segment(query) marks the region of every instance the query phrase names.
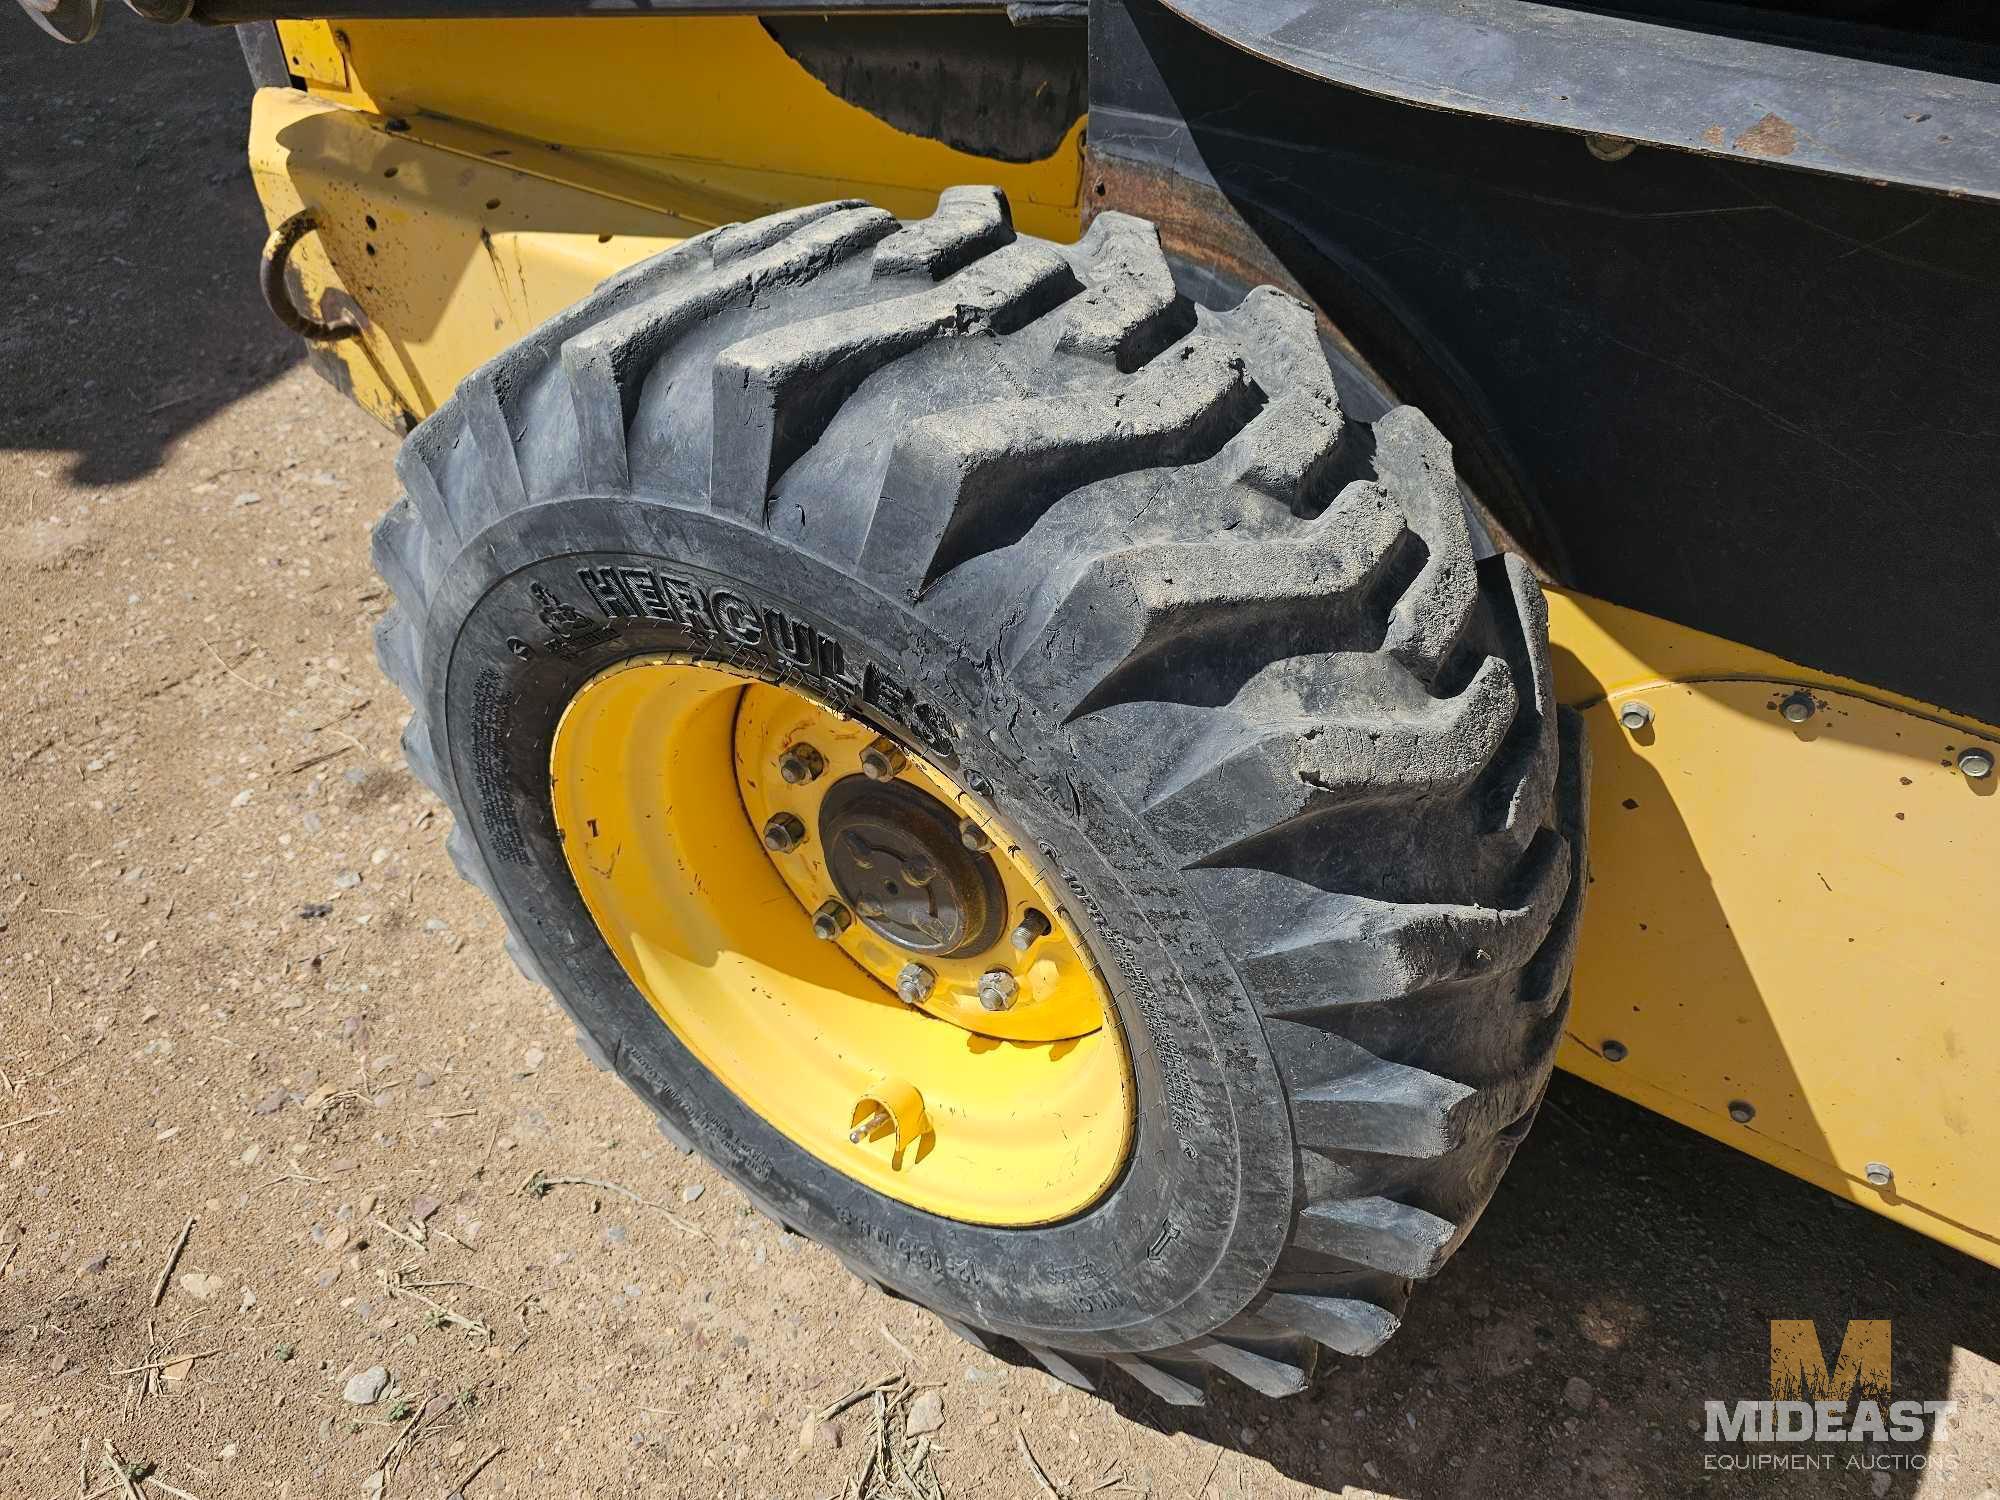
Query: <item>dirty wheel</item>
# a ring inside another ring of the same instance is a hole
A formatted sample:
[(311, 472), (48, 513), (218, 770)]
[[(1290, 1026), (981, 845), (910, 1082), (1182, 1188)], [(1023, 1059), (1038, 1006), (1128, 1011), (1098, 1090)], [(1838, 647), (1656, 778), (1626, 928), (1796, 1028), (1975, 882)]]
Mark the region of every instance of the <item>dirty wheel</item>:
[(505, 914), (516, 960), (573, 1014), (582, 1044), (770, 1215), (978, 1341), (1011, 1338), (1058, 1376), (1089, 1387), (1115, 1367), (1166, 1401), (1195, 1402), (1215, 1369), (1275, 1396), (1302, 1389), (1319, 1346), (1365, 1355), (1394, 1331), (1412, 1279), (1430, 1276), (1470, 1229), (1538, 1105), (1560, 1032), (1581, 883), (1581, 743), (1553, 706), (1540, 591), (1518, 558), (1476, 557), (1443, 439), (1407, 407), (1366, 425), (1343, 419), (1310, 311), (1268, 288), (1217, 314), (1178, 295), (1149, 224), (1105, 213), (1073, 248), (1017, 237), (997, 191), (955, 189), (920, 223), (838, 202), (713, 231), (623, 273), (468, 379), (401, 454), (408, 494), (377, 527), (376, 556), (399, 601), (379, 628), (381, 661), (413, 703), (409, 763), (454, 809), (453, 858)]

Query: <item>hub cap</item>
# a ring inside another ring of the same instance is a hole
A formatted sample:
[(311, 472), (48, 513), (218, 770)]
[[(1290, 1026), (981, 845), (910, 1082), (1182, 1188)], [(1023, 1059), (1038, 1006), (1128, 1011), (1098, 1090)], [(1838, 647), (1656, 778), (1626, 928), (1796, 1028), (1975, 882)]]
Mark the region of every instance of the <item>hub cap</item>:
[(1048, 1223), (1088, 1208), (1118, 1176), (1133, 1128), (1128, 1061), (1101, 976), (1035, 857), (979, 802), (918, 753), (809, 695), (714, 664), (661, 655), (634, 659), (600, 673), (578, 692), (560, 719), (551, 758), (553, 808), (573, 877), (600, 931), (641, 993), (686, 1047), (751, 1109), (816, 1157), (880, 1192), (929, 1211), (982, 1224)]

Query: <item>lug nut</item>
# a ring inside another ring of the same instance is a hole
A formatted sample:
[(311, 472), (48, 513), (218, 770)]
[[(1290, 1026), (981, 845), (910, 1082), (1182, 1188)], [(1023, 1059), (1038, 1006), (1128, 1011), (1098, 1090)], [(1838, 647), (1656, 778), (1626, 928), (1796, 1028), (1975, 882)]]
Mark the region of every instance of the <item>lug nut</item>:
[(894, 779), (907, 764), (907, 757), (895, 743), (886, 737), (877, 737), (859, 755), (863, 773), (871, 779), (884, 782)]
[(1796, 724), (1803, 724), (1815, 715), (1817, 705), (1811, 694), (1803, 691), (1792, 694), (1781, 703), (1780, 712), (1787, 721)]
[(1010, 936), (1011, 945), (1018, 951), (1025, 952), (1040, 938), (1051, 932), (1051, 925), (1047, 916), (1038, 910), (1031, 908), (1024, 913), (1020, 922), (1013, 930)]
[(825, 758), (814, 746), (800, 742), (785, 749), (777, 758), (777, 766), (781, 777), (787, 784), (800, 785), (808, 783), (819, 777), (825, 770)]
[(833, 941), (839, 938), (852, 923), (852, 915), (840, 901), (829, 899), (821, 904), (813, 913), (812, 928), (815, 936), (824, 941)]
[(1633, 700), (1622, 705), (1618, 715), (1621, 725), (1629, 731), (1636, 733), (1652, 725), (1653, 713), (1649, 705), (1641, 701)]
[(960, 841), (965, 848), (975, 852), (983, 852), (991, 848), (991, 840), (974, 820), (967, 818), (960, 821), (959, 827)]
[(1868, 1162), (1864, 1170), (1865, 1179), (1871, 1185), (1878, 1188), (1885, 1188), (1891, 1185), (1894, 1179), (1894, 1172), (1887, 1164), (1879, 1162)]
[(1957, 765), (1962, 774), (1973, 780), (1982, 780), (1992, 775), (1995, 763), (1993, 754), (1986, 749), (1974, 748), (1963, 751), (1958, 758)]
[(907, 1005), (918, 1006), (929, 997), (935, 987), (935, 975), (930, 969), (919, 963), (912, 962), (903, 967), (897, 978), (897, 994)]
[(1014, 1002), (1019, 987), (1014, 975), (1006, 969), (993, 969), (982, 974), (978, 982), (978, 997), (982, 1008), (991, 1012), (1008, 1010)]
[(762, 840), (766, 848), (774, 852), (790, 852), (802, 846), (807, 837), (805, 825), (796, 815), (788, 812), (781, 812), (769, 818), (764, 826)]

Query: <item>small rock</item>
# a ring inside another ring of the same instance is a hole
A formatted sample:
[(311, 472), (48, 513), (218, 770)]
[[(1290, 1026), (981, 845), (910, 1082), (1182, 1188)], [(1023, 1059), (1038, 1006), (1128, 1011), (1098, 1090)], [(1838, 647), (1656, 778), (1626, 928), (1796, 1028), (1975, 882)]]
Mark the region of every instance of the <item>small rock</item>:
[(185, 1273), (179, 1277), (179, 1285), (189, 1295), (199, 1300), (207, 1300), (225, 1288), (224, 1278), (218, 1275), (199, 1273)]
[(623, 1246), (629, 1242), (629, 1233), (626, 1227), (621, 1225), (613, 1225), (606, 1229), (603, 1238), (607, 1246)]
[(545, 1060), (546, 1055), (545, 1050), (538, 1046), (527, 1048), (523, 1058), (525, 1067), (530, 1071), (538, 1070)]
[(241, 1298), (239, 1306), (239, 1313), (248, 1311), (257, 1305), (257, 1299), (253, 1291), (249, 1287), (244, 1287), (241, 1292)]
[(909, 1435), (917, 1436), (938, 1431), (944, 1424), (943, 1401), (941, 1391), (929, 1390), (921, 1393), (911, 1401), (906, 1416), (906, 1430)]
[(1592, 1385), (1587, 1380), (1573, 1375), (1564, 1384), (1563, 1397), (1566, 1403), (1579, 1412), (1586, 1411), (1590, 1408), (1594, 1394)]
[(287, 1090), (278, 1087), (260, 1098), (253, 1107), (253, 1113), (260, 1115), (267, 1115), (275, 1113), (282, 1108), (288, 1097)]
[(802, 1449), (837, 1449), (840, 1445), (840, 1437), (838, 1429), (831, 1421), (809, 1418), (803, 1423), (798, 1443)]
[(338, 873), (334, 878), (333, 883), (337, 889), (346, 890), (356, 888), (361, 882), (362, 876), (357, 871), (347, 870)]
[(378, 1365), (367, 1369), (353, 1376), (347, 1381), (343, 1391), (343, 1398), (347, 1403), (361, 1406), (372, 1405), (382, 1396), (389, 1384), (389, 1373), (386, 1368)]
[(427, 1071), (419, 1071), (414, 1075), (413, 1082), (414, 1087), (418, 1089), (429, 1089), (435, 1085), (435, 1077)]
[(349, 785), (360, 786), (366, 782), (368, 772), (358, 767), (352, 767), (343, 772), (343, 778)]
[(692, 1203), (698, 1200), (705, 1190), (704, 1185), (697, 1183), (686, 1185), (682, 1190), (680, 1196), (684, 1203)]
[(412, 1200), (410, 1211), (411, 1218), (420, 1224), (425, 1222), (438, 1211), (440, 1204), (434, 1197), (420, 1196)]
[(240, 808), (248, 805), (252, 799), (253, 793), (251, 789), (246, 788), (238, 792), (231, 800), (230, 805), (235, 808)]
[(109, 1260), (109, 1253), (101, 1253), (85, 1261), (80, 1268), (83, 1273), (92, 1274), (100, 1274), (107, 1268)]
[(261, 495), (257, 492), (239, 492), (234, 498), (234, 504), (238, 507), (253, 506), (261, 502)]

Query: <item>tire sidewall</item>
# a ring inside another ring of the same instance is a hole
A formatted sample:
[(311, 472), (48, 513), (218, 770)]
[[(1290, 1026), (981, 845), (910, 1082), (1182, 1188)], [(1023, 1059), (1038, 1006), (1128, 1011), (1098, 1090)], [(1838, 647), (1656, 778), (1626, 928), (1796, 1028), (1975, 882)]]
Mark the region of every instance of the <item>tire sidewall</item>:
[[(920, 612), (754, 528), (702, 511), (634, 498), (576, 498), (531, 506), (502, 519), (465, 546), (439, 582), (423, 629), (424, 712), (462, 824), (473, 834), (496, 899), (545, 982), (631, 1087), (768, 1213), (833, 1249), (856, 1270), (958, 1321), (1032, 1342), (1088, 1352), (1147, 1352), (1200, 1338), (1242, 1310), (1266, 1284), (1291, 1226), (1296, 1188), (1290, 1117), (1260, 1021), (1168, 852), (1151, 839), (1060, 731), (1016, 740), (1025, 714), (987, 669), (990, 642), (942, 639)], [(549, 749), (561, 710), (587, 680), (619, 659), (680, 651), (799, 685), (917, 745), (1043, 855), (1108, 982), (1132, 1064), (1137, 1123), (1126, 1169), (1096, 1206), (1062, 1223), (1025, 1229), (978, 1226), (938, 1217), (878, 1194), (820, 1162), (741, 1103), (683, 1047), (638, 991), (598, 933), (568, 872), (549, 797)]]

